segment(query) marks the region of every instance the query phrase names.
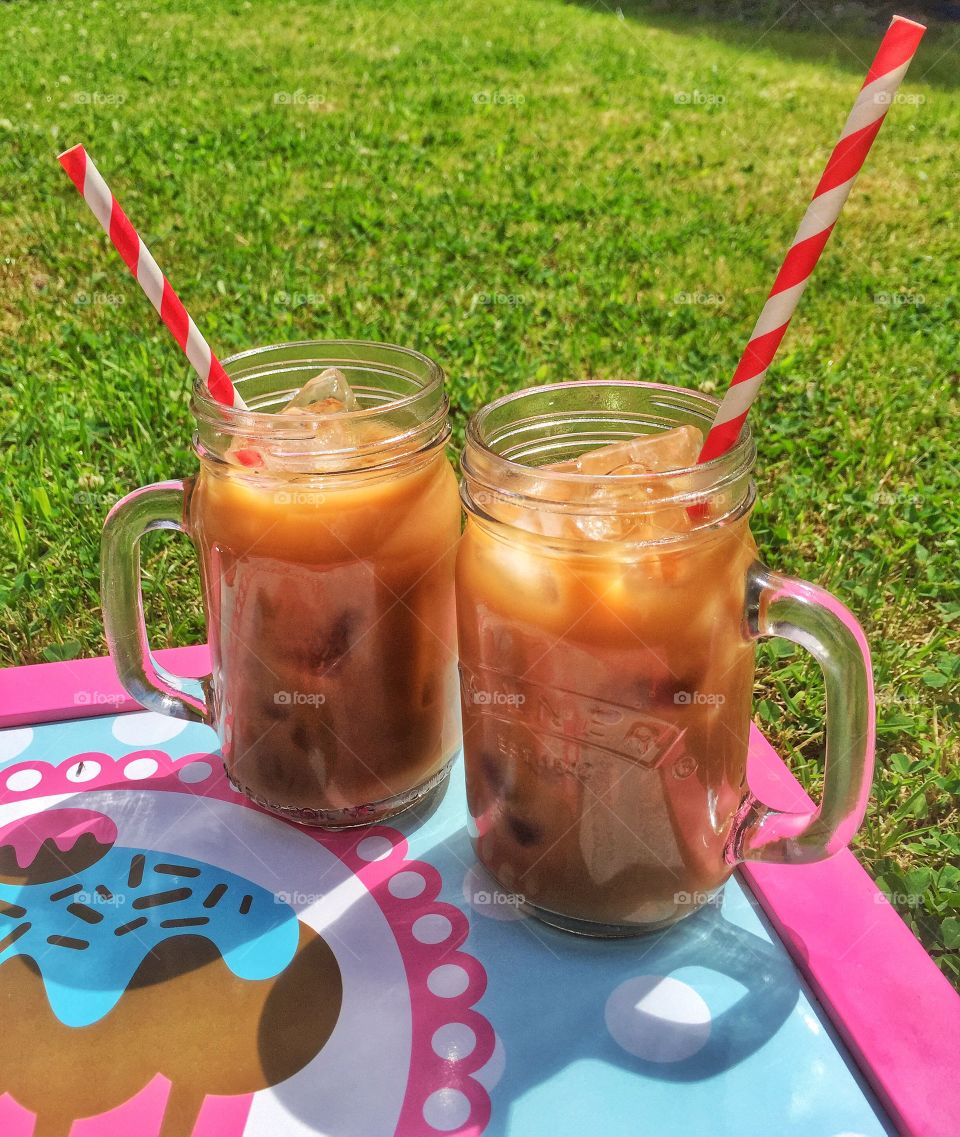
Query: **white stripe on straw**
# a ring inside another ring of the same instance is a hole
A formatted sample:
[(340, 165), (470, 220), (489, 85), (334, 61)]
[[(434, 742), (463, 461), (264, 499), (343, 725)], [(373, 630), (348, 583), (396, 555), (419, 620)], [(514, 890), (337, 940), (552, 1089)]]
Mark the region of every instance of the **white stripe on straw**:
[(84, 147), (80, 144), (59, 155), (59, 161), (107, 234), (164, 323), (171, 332), (213, 398), (222, 404), (244, 410), (248, 409), (226, 372), (133, 226), (121, 208)]
[(726, 392), (698, 460), (703, 463), (724, 454), (735, 443), (744, 420), (774, 358), (794, 312), (879, 129), (912, 60), (925, 28), (916, 22), (895, 16), (880, 46), (791, 245)]

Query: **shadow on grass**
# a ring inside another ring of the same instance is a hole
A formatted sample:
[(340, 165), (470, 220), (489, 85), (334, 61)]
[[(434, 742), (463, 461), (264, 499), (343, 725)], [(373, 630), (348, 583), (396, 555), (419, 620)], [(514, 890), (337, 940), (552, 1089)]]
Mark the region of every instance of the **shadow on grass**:
[(875, 6), (869, 10), (854, 5), (837, 16), (826, 3), (821, 9), (802, 0), (757, 0), (745, 3), (732, 0), (562, 0), (613, 20), (624, 20), (680, 34), (704, 36), (749, 52), (755, 49), (778, 53), (793, 60), (831, 65), (862, 79), (894, 11), (929, 25), (906, 83), (925, 83), (944, 88), (960, 87), (960, 0), (944, 0), (919, 5), (913, 0)]

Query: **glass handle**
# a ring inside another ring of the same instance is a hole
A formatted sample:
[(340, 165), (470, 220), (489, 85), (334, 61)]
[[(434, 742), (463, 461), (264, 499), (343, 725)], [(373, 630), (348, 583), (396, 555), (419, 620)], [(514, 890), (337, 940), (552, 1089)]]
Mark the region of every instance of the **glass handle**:
[(822, 800), (817, 808), (803, 812), (784, 812), (767, 807), (751, 791), (739, 810), (728, 850), (728, 860), (803, 863), (823, 860), (848, 845), (863, 820), (872, 783), (875, 741), (875, 707), (869, 649), (862, 629), (846, 607), (827, 592), (811, 584), (776, 574), (757, 562), (748, 572), (746, 618), (748, 633), (752, 639), (775, 635), (803, 646), (817, 659), (823, 673), (826, 693), (826, 746)]
[(211, 675), (199, 680), (176, 675), (161, 666), (152, 655), (147, 637), (142, 599), (139, 543), (143, 534), (160, 529), (186, 532), (183, 520), (186, 486), (183, 481), (169, 481), (143, 487), (126, 496), (112, 508), (105, 522), (101, 542), (101, 597), (106, 638), (117, 673), (125, 690), (144, 707), (172, 717), (210, 723), (208, 700)]

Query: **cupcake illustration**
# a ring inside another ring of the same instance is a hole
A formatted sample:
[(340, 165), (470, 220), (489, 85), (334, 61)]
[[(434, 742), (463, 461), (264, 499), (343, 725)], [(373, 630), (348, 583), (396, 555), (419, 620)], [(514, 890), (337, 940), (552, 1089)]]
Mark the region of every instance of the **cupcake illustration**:
[(203, 751), (178, 760), (153, 748), (114, 756), (90, 750), (57, 763), (27, 758), (0, 768), (0, 1008), (5, 1030), (0, 1055), (0, 1133), (5, 1137), (187, 1137), (266, 1137), (336, 1133), (340, 1137), (414, 1137), (454, 1131), (479, 1137), (490, 1118), (489, 1096), (476, 1075), (493, 1054), (494, 1030), (475, 1005), (486, 987), (485, 969), (462, 947), (470, 929), (464, 913), (441, 899), (442, 879), (432, 864), (409, 858), (405, 837), (387, 825), (339, 833), (310, 832), (265, 815), (230, 787), (217, 756)]
[(189, 1137), (206, 1095), (246, 1094), (277, 1084), (304, 1067), (327, 1042), (340, 1014), (342, 987), (339, 965), (328, 943), (266, 889), (212, 864), (117, 844), (117, 827), (106, 814), (82, 808), (52, 809), (17, 820), (0, 828), (0, 1002), (6, 1027), (5, 1045), (0, 1053), (0, 1088), (37, 1115), (35, 1137), (66, 1137), (75, 1118), (99, 1114), (132, 1097), (161, 1072), (171, 1083), (161, 1130), (162, 1137)]

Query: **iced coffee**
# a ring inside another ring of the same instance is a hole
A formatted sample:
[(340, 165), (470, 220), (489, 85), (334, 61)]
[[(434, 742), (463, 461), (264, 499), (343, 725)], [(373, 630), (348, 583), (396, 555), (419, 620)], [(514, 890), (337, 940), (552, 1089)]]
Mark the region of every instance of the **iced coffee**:
[(614, 934), (666, 925), (698, 907), (717, 890), (732, 870), (724, 851), (745, 793), (745, 772), (755, 649), (743, 631), (745, 579), (757, 553), (748, 528), (749, 480), (735, 475), (708, 494), (695, 465), (703, 434), (691, 423), (628, 421), (576, 433), (551, 429), (546, 409), (540, 435), (527, 413), (520, 428), (503, 412), (502, 441), (489, 418), (473, 423), (463, 461), (468, 521), (458, 554), (457, 578), (463, 719), (469, 805), (476, 853), (500, 884), (543, 918), (574, 930)]
[[(184, 482), (147, 487), (121, 502), (108, 519), (104, 535), (104, 608), (111, 649), (125, 683), (147, 706), (211, 723), (219, 733), (225, 767), (234, 784), (263, 807), (301, 823), (336, 827), (368, 823), (414, 804), (444, 780), (460, 741), (453, 578), (460, 510), (455, 476), (446, 455), (447, 410), (442, 371), (423, 355), (390, 345), (341, 341), (281, 345), (251, 351), (226, 362), (247, 409), (220, 406), (198, 384), (193, 401), (200, 472)], [(202, 687), (156, 668), (138, 629), (136, 535), (157, 523), (186, 530), (199, 551), (212, 670)]]
[[(452, 570), (460, 519), (455, 479), (441, 440), (424, 448), (419, 438), (404, 438), (387, 414), (363, 414), (342, 371), (327, 368), (275, 414), (293, 424), (287, 436), (245, 437), (233, 441), (223, 462), (203, 464), (189, 504), (190, 527), (201, 553), (210, 639), (219, 681), (224, 760), (231, 779), (247, 794), (270, 809), (304, 821), (360, 823), (380, 814), (444, 771), (458, 747)], [(369, 467), (361, 456), (372, 448), (377, 461)]]

